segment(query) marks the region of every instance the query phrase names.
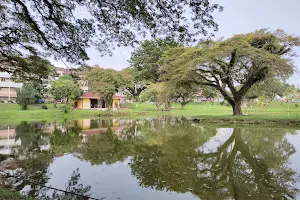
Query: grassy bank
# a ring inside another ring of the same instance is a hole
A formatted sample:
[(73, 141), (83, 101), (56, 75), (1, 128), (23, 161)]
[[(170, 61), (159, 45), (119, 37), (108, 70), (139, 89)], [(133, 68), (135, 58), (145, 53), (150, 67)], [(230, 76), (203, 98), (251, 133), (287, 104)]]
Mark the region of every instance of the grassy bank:
[(47, 110), (41, 109), (41, 105), (30, 105), (28, 110), (21, 110), (17, 104), (0, 104), (0, 125), (13, 124), (17, 124), (23, 121), (35, 122), (42, 121), (50, 122), (57, 121), (62, 121), (66, 119), (94, 118), (103, 117), (130, 117), (159, 116), (163, 115), (191, 117), (199, 119), (202, 122), (207, 122), (216, 123), (222, 121), (229, 123), (252, 123), (256, 124), (269, 123), (289, 124), (287, 123), (297, 124), (300, 119), (300, 107), (295, 104), (290, 104), (290, 108), (288, 111), (288, 104), (286, 103), (275, 102), (271, 104), (266, 108), (259, 108), (254, 104), (247, 109), (242, 110), (246, 116), (232, 116), (232, 111), (230, 106), (223, 106), (216, 103), (214, 104), (206, 102), (208, 103), (193, 103), (189, 104), (183, 109), (180, 108), (180, 104), (174, 104), (172, 110), (166, 111), (157, 110), (153, 104), (146, 103), (138, 104), (140, 103), (129, 104), (118, 111), (81, 110), (73, 110), (66, 114), (61, 111), (61, 104), (57, 104), (57, 108), (54, 108), (53, 104), (46, 104), (48, 108)]
[(68, 119), (96, 118), (101, 117), (108, 117), (135, 116), (144, 115), (148, 112), (130, 112), (126, 109), (117, 111), (112, 111), (86, 110), (72, 110), (67, 113), (63, 113), (61, 109), (62, 104), (57, 104), (57, 108), (54, 108), (53, 104), (46, 104), (48, 108), (47, 110), (41, 109), (41, 105), (32, 105), (28, 107), (28, 110), (21, 110), (17, 104), (0, 104), (0, 125), (5, 125), (10, 124), (8, 125), (18, 124), (23, 121), (34, 122), (46, 121), (44, 122), (62, 121)]
[(10, 189), (1, 188), (1, 185), (0, 188), (0, 199), (3, 200), (32, 200), (34, 199), (30, 198), (20, 195), (20, 193), (16, 191), (14, 191)]
[(280, 126), (278, 127), (289, 126), (299, 127), (300, 125), (300, 118), (293, 117), (289, 117), (271, 116), (223, 116), (196, 116), (191, 119), (192, 120), (197, 123), (204, 124), (217, 124), (218, 126), (235, 125), (248, 125), (246, 126), (253, 125), (261, 125), (269, 127)]

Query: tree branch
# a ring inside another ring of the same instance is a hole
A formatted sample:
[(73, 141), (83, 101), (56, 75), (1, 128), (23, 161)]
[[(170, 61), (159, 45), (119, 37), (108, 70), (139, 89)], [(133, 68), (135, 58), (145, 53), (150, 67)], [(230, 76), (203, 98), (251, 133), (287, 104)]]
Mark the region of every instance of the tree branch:
[(252, 74), (248, 77), (244, 84), (239, 91), (235, 95), (238, 99), (243, 97), (246, 93), (252, 86), (253, 85), (257, 82), (263, 79), (268, 70), (268, 67), (262, 67), (262, 68), (257, 70)]

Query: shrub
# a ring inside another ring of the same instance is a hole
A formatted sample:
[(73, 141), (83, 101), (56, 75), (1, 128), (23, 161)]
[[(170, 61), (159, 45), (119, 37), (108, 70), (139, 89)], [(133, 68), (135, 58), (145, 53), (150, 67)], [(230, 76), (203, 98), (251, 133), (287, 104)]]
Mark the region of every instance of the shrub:
[(65, 105), (61, 107), (61, 111), (64, 113), (70, 113), (68, 112), (72, 110), (72, 107), (70, 105), (66, 104)]
[(49, 108), (45, 105), (42, 105), (41, 108), (43, 109), (47, 109)]
[(22, 89), (18, 90), (17, 91), (17, 95), (16, 102), (20, 105), (22, 110), (27, 110), (29, 105), (33, 104), (36, 100), (36, 96), (38, 95), (38, 91), (34, 88), (32, 84), (27, 84), (25, 83), (22, 87)]
[(299, 107), (299, 103), (297, 103), (293, 106), (295, 106), (295, 108)]

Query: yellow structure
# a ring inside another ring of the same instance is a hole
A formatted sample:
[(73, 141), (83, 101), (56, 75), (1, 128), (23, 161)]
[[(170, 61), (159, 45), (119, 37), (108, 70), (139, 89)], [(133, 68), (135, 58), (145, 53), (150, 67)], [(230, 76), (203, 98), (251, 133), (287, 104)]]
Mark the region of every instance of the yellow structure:
[(83, 98), (81, 99), (75, 100), (75, 108), (80, 109), (91, 109), (91, 99), (87, 98)]
[[(108, 107), (104, 99), (102, 99), (93, 93), (91, 92), (86, 92), (78, 99), (74, 101), (74, 107), (78, 109), (93, 109), (106, 108)], [(120, 107), (120, 102), (122, 97), (114, 95), (113, 98), (111, 108), (119, 109)]]
[(77, 120), (77, 128), (79, 128), (83, 130), (87, 130), (91, 128), (91, 120), (89, 119), (80, 119), (82, 120)]
[(112, 103), (112, 108), (116, 108), (119, 109), (120, 107), (120, 99), (117, 95), (116, 98), (114, 95)]

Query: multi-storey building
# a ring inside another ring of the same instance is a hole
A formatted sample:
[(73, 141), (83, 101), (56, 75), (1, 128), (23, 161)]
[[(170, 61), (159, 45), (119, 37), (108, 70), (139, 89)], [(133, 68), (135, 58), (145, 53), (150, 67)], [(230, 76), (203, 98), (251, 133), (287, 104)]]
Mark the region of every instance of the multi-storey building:
[(17, 83), (12, 80), (10, 74), (6, 72), (0, 72), (0, 101), (5, 101), (3, 102), (11, 101), (15, 101), (17, 96), (16, 91), (21, 88), (22, 88), (23, 83)]
[[(17, 96), (16, 92), (17, 90), (22, 88), (23, 84), (24, 83), (17, 83), (12, 80), (10, 74), (6, 72), (0, 72), (0, 101), (8, 102), (9, 101), (15, 102)], [(56, 72), (56, 76), (49, 76), (48, 79), (43, 80), (43, 84), (47, 87), (50, 88), (53, 81), (57, 80), (60, 77), (66, 75), (71, 75), (72, 73), (78, 76), (79, 78), (78, 82), (82, 90), (85, 92), (89, 91), (88, 84), (86, 83), (88, 82), (83, 79), (84, 75), (84, 71), (76, 71), (72, 72), (72, 70), (65, 68), (57, 67), (55, 68)]]
[(50, 88), (53, 81), (57, 80), (58, 79), (62, 76), (67, 75), (75, 75), (79, 78), (78, 83), (81, 89), (85, 92), (89, 91), (88, 85), (87, 81), (84, 80), (84, 77), (85, 71), (78, 71), (70, 69), (60, 67), (56, 67), (55, 69), (56, 71), (56, 75), (54, 76), (49, 76), (48, 79), (43, 80), (43, 84), (47, 87)]

